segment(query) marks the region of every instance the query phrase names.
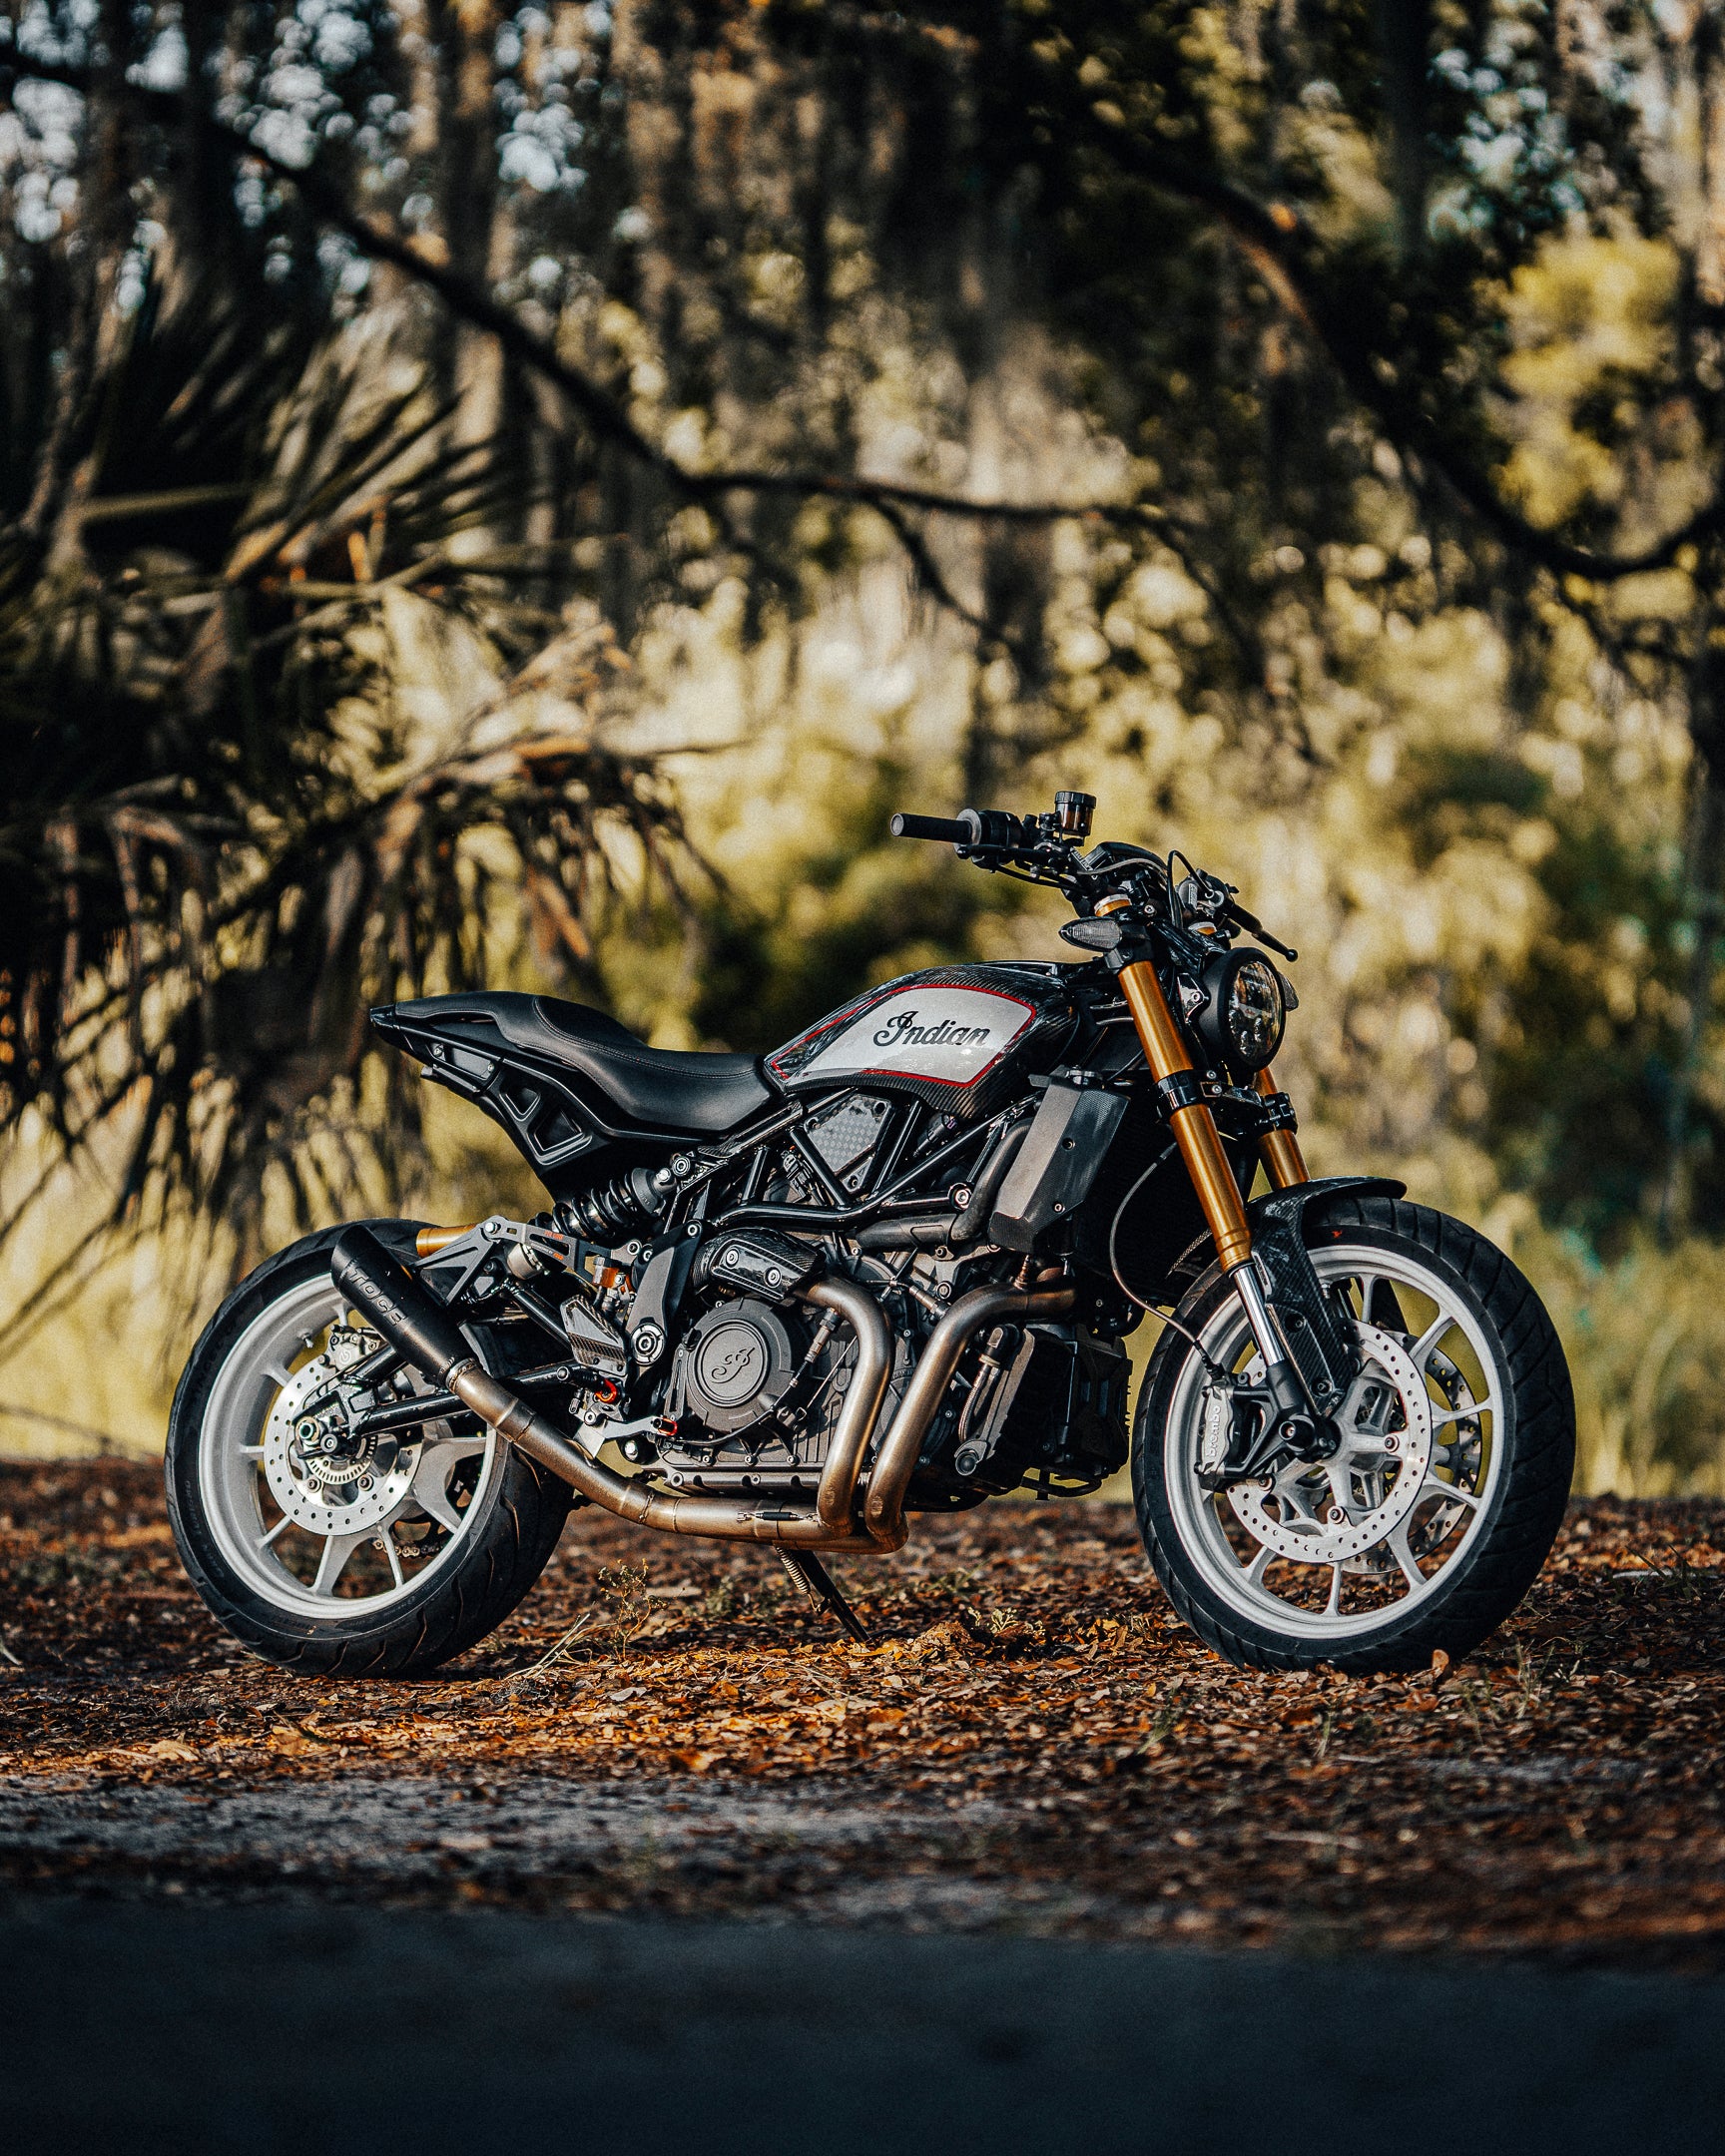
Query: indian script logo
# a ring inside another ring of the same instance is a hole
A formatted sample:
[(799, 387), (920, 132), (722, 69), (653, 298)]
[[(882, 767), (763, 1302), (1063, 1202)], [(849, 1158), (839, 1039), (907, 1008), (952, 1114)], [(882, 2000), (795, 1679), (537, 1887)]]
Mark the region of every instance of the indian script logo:
[(924, 1026), (916, 1024), (917, 1012), (913, 1009), (899, 1014), (872, 1035), (875, 1046), (885, 1048), (944, 1046), (967, 1048), (985, 1044), (991, 1038), (990, 1029), (984, 1026), (965, 1027), (948, 1019)]

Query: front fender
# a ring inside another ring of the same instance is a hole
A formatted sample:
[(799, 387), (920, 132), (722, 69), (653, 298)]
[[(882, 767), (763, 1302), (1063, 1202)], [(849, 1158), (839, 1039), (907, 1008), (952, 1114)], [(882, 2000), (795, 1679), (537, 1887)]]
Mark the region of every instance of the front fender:
[(1393, 1197), (1405, 1196), (1407, 1186), (1398, 1179), (1356, 1175), (1345, 1175), (1312, 1180), (1268, 1193), (1249, 1203), (1247, 1213), (1255, 1244), (1260, 1236), (1284, 1225), (1303, 1236), (1305, 1215), (1313, 1205), (1322, 1205), (1339, 1196), (1387, 1195)]

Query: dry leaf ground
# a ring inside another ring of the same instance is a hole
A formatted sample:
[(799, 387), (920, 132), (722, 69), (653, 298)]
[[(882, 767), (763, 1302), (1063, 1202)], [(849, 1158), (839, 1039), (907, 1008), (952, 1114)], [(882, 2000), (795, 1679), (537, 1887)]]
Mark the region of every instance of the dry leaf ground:
[(842, 1568), (872, 1640), (849, 1647), (766, 1555), (639, 1535), (589, 1511), (576, 1512), (540, 1589), (485, 1646), (434, 1679), (411, 1684), (295, 1681), (243, 1655), (213, 1627), (178, 1569), (154, 1470), (113, 1462), (0, 1467), (0, 1878), (15, 1886), (244, 1898), (283, 1895), (989, 1929), (1325, 1951), (1361, 1948), (1510, 1954), (1709, 1971), (1725, 1963), (1725, 1831), (1719, 1770), (1725, 1687), (1725, 1504), (1578, 1502), (1550, 1565), (1513, 1624), (1440, 1682), (1241, 1674), (1216, 1661), (1173, 1619), (1120, 1507), (1004, 1505), (922, 1527), (901, 1559)]

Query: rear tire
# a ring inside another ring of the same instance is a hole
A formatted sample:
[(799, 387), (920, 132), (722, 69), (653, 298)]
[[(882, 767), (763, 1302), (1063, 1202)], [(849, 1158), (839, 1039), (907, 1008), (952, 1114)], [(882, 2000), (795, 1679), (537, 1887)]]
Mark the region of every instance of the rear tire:
[[(260, 1267), (225, 1301), (194, 1349), (176, 1391), (165, 1462), (169, 1513), (182, 1563), (219, 1624), (258, 1656), (306, 1676), (414, 1676), (432, 1671), (491, 1632), (533, 1586), (555, 1546), (572, 1502), (573, 1491), (467, 1417), (426, 1425), (387, 1475), (373, 1468), (365, 1488), (323, 1490), (300, 1471), (289, 1480), (276, 1436), (268, 1468), (263, 1453), (292, 1378), (318, 1359), (317, 1343), (345, 1316), (329, 1278), (329, 1255), (338, 1228), (304, 1238)], [(394, 1254), (411, 1258), (416, 1224), (377, 1220), (365, 1224)], [(316, 1529), (348, 1501), (360, 1531), (325, 1535), (320, 1556)], [(341, 1558), (324, 1587), (317, 1584), (337, 1554)], [(361, 1557), (374, 1575), (368, 1592)]]
[[(1206, 1402), (1220, 1390), (1194, 1343), (1169, 1326), (1154, 1350), (1134, 1424), (1132, 1467), (1137, 1516), (1149, 1558), (1181, 1617), (1215, 1650), (1237, 1664), (1278, 1670), (1330, 1665), (1352, 1673), (1406, 1670), (1471, 1651), (1516, 1608), (1544, 1562), (1561, 1523), (1574, 1465), (1574, 1403), (1562, 1347), (1536, 1294), (1511, 1262), (1469, 1227), (1426, 1208), (1371, 1195), (1332, 1201), (1306, 1229), (1315, 1269), (1348, 1300), (1367, 1361), (1344, 1414), (1345, 1448), (1331, 1463), (1290, 1463), (1265, 1480), (1209, 1494), (1197, 1480)], [(1233, 1289), (1213, 1267), (1175, 1313), (1222, 1371), (1244, 1377), (1255, 1353)]]

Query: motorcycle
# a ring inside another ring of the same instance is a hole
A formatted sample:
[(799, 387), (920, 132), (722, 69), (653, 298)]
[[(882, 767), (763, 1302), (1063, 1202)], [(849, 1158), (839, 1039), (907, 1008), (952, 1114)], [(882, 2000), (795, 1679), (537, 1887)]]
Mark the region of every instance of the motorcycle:
[[(769, 1056), (656, 1051), (598, 1010), (525, 992), (457, 993), (374, 1008), (373, 1028), (507, 1131), (550, 1197), (549, 1211), (452, 1227), (377, 1220), (308, 1236), (263, 1264), (227, 1299), (191, 1354), (172, 1408), (166, 1476), (179, 1554), (213, 1615), (253, 1652), (305, 1674), (405, 1675), (432, 1670), (491, 1631), (530, 1589), (579, 1502), (665, 1532), (762, 1544), (859, 1638), (862, 1627), (823, 1559), (897, 1551), (913, 1514), (954, 1512), (1015, 1491), (1049, 1499), (1093, 1492), (1127, 1462), (1147, 1556), (1184, 1621), (1224, 1657), (1260, 1668), (1404, 1669), (1468, 1652), (1518, 1605), (1554, 1541), (1573, 1470), (1573, 1403), (1561, 1345), (1529, 1283), (1486, 1239), (1378, 1176), (1310, 1177), (1272, 1063), (1298, 999), (1277, 958), (1295, 960), (1220, 877), (1130, 843), (1089, 841), (1093, 800), (1065, 792), (1051, 812), (892, 817), (893, 835), (949, 843), (962, 860), (1059, 891), (1074, 960), (942, 966), (872, 987)], [(1128, 1335), (1149, 1315), (1161, 1323), (1128, 1433)]]

